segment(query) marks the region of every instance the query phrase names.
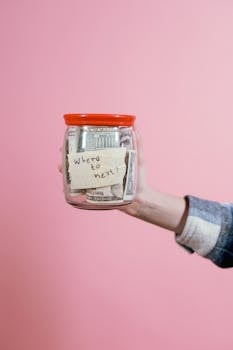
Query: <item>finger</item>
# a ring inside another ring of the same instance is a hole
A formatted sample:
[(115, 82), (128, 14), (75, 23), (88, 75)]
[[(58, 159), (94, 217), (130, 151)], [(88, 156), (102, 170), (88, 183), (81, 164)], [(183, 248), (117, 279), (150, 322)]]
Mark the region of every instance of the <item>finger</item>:
[(140, 191), (140, 188), (146, 186), (147, 182), (147, 178), (146, 171), (144, 155), (143, 149), (142, 138), (140, 133), (137, 129), (136, 136), (137, 152), (138, 170), (138, 188)]
[(144, 164), (145, 160), (144, 162), (144, 154), (143, 149), (142, 138), (140, 133), (137, 129), (136, 134), (136, 140), (137, 150), (137, 154), (138, 162), (140, 166)]

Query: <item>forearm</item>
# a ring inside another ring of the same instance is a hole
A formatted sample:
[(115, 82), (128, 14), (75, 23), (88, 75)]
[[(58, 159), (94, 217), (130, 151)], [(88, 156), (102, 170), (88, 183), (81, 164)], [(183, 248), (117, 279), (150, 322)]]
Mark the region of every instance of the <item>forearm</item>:
[(187, 217), (188, 209), (188, 204), (184, 198), (160, 192), (148, 190), (142, 194), (139, 194), (132, 205), (125, 207), (124, 211), (128, 214), (150, 223), (164, 228), (172, 231), (178, 233), (182, 232)]
[(140, 219), (172, 231), (176, 233), (176, 241), (189, 250), (211, 260), (217, 265), (221, 267), (233, 267), (233, 203), (222, 203), (208, 200), (186, 195), (184, 198), (155, 191), (146, 190), (139, 194), (133, 203), (123, 208), (122, 211)]

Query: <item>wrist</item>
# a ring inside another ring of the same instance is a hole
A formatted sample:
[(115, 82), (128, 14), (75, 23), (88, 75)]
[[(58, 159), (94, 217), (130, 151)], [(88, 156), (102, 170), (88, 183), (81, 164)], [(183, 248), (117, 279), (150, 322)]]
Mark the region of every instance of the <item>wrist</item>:
[(149, 188), (138, 194), (133, 204), (127, 214), (129, 214), (147, 222), (154, 224), (177, 233), (178, 234), (182, 232), (187, 218), (188, 212), (188, 206), (185, 198), (172, 195), (153, 190)]

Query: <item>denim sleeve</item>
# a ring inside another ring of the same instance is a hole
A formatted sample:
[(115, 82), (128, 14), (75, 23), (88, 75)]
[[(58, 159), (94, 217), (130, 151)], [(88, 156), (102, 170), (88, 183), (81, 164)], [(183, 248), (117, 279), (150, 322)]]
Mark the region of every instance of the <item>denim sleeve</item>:
[(218, 266), (224, 268), (233, 267), (233, 203), (222, 203), (199, 198), (188, 195), (185, 198), (188, 204), (188, 214), (184, 228), (180, 234), (176, 233), (176, 242), (191, 252), (195, 252), (200, 255), (210, 260)]

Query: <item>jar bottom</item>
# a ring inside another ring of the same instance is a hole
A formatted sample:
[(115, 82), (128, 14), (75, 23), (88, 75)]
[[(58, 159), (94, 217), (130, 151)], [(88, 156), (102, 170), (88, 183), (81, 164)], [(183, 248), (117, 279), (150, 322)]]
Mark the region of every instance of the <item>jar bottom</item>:
[[(117, 203), (108, 203), (110, 204), (104, 203), (90, 203), (86, 201), (85, 196), (79, 196), (78, 200), (75, 201), (74, 198), (66, 198), (66, 202), (72, 206), (76, 208), (87, 210), (105, 210), (116, 209), (122, 206), (128, 205), (132, 203), (132, 201), (125, 201)], [(80, 198), (80, 197), (84, 197), (85, 198)]]
[(89, 210), (101, 210), (116, 209), (122, 206), (128, 205), (132, 203), (132, 200), (122, 199), (117, 200), (101, 201), (93, 201), (93, 202), (89, 199), (87, 197), (86, 193), (78, 192), (71, 192), (69, 187), (65, 185), (65, 198), (67, 203), (76, 208), (84, 209)]

